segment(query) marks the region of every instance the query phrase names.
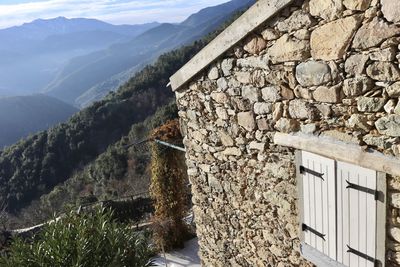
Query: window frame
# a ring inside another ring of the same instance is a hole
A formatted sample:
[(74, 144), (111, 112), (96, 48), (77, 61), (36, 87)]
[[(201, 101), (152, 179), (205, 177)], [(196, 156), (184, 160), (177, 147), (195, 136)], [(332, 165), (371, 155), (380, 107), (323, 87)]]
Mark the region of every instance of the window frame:
[[(318, 266), (337, 267), (346, 267), (346, 266), (327, 256), (311, 246), (305, 243), (305, 239), (304, 232), (302, 228), (302, 224), (304, 220), (304, 211), (303, 182), (302, 175), (300, 172), (300, 167), (302, 164), (302, 151), (306, 151), (320, 156), (334, 160), (335, 164), (335, 172), (337, 169), (337, 165), (338, 159), (330, 158), (325, 155), (320, 155), (317, 153), (305, 150), (296, 149), (295, 154), (296, 175), (298, 198), (297, 196), (298, 204), (298, 216), (299, 220), (298, 227), (300, 242), (300, 252), (302, 257)], [(377, 201), (376, 212), (377, 219), (376, 224), (376, 259), (380, 261), (379, 267), (385, 267), (386, 255), (386, 224), (387, 202), (387, 174), (376, 170), (377, 176), (377, 190), (384, 193), (384, 198)], [(335, 189), (336, 195), (337, 198), (337, 189)], [(335, 222), (336, 228), (337, 226), (337, 222)]]

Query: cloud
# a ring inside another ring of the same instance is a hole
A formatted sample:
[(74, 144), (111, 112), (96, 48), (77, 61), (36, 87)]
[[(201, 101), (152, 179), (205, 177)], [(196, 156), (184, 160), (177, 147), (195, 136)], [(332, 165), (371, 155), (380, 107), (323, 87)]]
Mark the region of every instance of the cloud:
[(164, 22), (177, 22), (181, 21), (189, 15), (205, 7), (220, 4), (229, 0), (131, 0), (29, 0), (15, 4), (0, 4), (0, 28), (3, 28), (28, 22), (39, 18), (46, 19), (62, 16), (70, 18), (80, 17), (91, 18), (95, 18), (115, 24), (135, 24), (155, 21)]

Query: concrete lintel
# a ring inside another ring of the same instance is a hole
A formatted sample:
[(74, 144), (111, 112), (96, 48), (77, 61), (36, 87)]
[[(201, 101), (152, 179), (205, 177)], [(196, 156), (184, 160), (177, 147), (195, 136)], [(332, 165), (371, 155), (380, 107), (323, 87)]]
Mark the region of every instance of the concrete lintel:
[(185, 65), (177, 72), (170, 79), (172, 90), (175, 91), (179, 89), (188, 82), (196, 75), (203, 70), (210, 64), (222, 55), (268, 19), (272, 17), (283, 8), (295, 0), (260, 0), (234, 22), (204, 48)]
[(274, 143), (278, 145), (290, 147), (306, 151), (337, 160), (357, 165), (362, 167), (397, 176), (400, 176), (400, 160), (390, 156), (388, 156), (376, 151), (364, 151), (361, 147), (354, 144), (350, 144), (327, 137), (320, 137), (311, 135), (299, 134), (294, 134), (276, 133), (274, 137)]

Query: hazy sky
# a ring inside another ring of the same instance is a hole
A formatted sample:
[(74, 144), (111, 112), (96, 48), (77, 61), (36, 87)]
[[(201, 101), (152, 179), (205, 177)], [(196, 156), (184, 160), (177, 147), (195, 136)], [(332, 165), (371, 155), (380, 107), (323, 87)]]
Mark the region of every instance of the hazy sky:
[(197, 11), (205, 7), (220, 4), (229, 0), (0, 0), (0, 28), (5, 28), (10, 26), (19, 25), (25, 22), (29, 22), (38, 18), (47, 19), (62, 16), (70, 18), (82, 17), (89, 18), (95, 18), (115, 24), (132, 24), (156, 21), (163, 22), (178, 22), (184, 20), (188, 15)]

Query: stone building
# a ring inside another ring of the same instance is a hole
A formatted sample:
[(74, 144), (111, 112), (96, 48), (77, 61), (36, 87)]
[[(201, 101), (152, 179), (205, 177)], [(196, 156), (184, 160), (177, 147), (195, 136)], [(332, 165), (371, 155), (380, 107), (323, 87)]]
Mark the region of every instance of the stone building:
[(400, 0), (260, 0), (223, 32), (171, 78), (171, 85), (176, 94), (185, 146), (189, 177), (193, 185), (193, 202), (203, 266), (358, 266), (400, 266), (400, 51)]

